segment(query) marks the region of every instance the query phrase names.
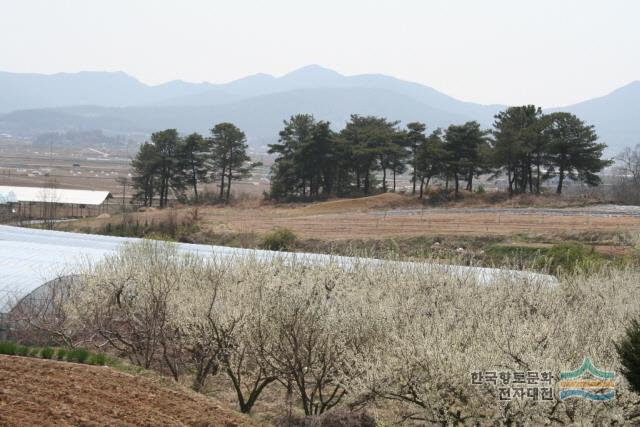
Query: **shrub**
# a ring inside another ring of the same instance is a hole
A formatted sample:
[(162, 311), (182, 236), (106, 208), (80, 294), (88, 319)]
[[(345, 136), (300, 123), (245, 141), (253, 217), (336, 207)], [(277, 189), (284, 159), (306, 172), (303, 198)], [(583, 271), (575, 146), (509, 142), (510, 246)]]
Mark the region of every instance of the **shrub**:
[(15, 343), (11, 342), (0, 342), (0, 354), (11, 355), (15, 355), (16, 353), (16, 349), (17, 345)]
[(53, 349), (49, 347), (44, 347), (40, 352), (40, 356), (44, 359), (50, 359), (53, 357), (54, 351)]
[(521, 261), (526, 260), (531, 261), (544, 255), (545, 251), (544, 249), (525, 246), (507, 246), (498, 243), (489, 245), (486, 249), (486, 255), (497, 264), (507, 264), (511, 261)]
[(67, 356), (67, 361), (79, 363), (85, 363), (89, 357), (89, 353), (87, 350), (83, 349), (74, 349), (70, 351), (69, 352)]
[(616, 345), (616, 349), (622, 366), (622, 374), (627, 380), (636, 393), (640, 393), (640, 320), (634, 319), (628, 327), (624, 336)]
[(595, 253), (594, 248), (589, 248), (585, 245), (574, 243), (563, 243), (552, 246), (546, 254), (549, 259), (549, 264), (552, 271), (559, 273), (559, 272), (572, 273), (576, 271), (596, 266), (602, 261), (602, 257)]
[(427, 204), (435, 206), (448, 203), (453, 201), (457, 198), (452, 190), (437, 189), (433, 189), (435, 190), (429, 192), (427, 202)]
[(15, 354), (19, 356), (23, 356), (25, 357), (29, 355), (29, 347), (21, 345), (17, 345), (16, 348)]
[(65, 360), (66, 355), (67, 357), (68, 352), (67, 350), (63, 348), (58, 348), (56, 356), (57, 360)]
[(263, 249), (278, 251), (285, 251), (293, 249), (294, 246), (297, 239), (296, 235), (290, 230), (285, 228), (279, 228), (269, 233), (265, 236), (261, 245)]
[(29, 350), (29, 356), (32, 357), (38, 357), (40, 353), (41, 349), (37, 347), (34, 347)]
[(336, 410), (320, 415), (301, 417), (295, 416), (285, 417), (279, 421), (279, 425), (288, 425), (294, 427), (376, 427), (377, 424), (374, 418), (367, 414), (362, 412), (351, 412), (344, 410)]
[(88, 363), (92, 365), (105, 366), (107, 363), (107, 358), (105, 354), (103, 353), (96, 353), (98, 354), (91, 355), (89, 358), (87, 363)]

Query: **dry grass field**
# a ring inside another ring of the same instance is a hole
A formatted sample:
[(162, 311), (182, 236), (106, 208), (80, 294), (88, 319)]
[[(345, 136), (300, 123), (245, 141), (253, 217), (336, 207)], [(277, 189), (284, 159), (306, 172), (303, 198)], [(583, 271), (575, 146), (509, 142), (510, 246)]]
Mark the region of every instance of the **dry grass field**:
[[(371, 197), (324, 202), (306, 205), (287, 205), (279, 206), (265, 205), (255, 201), (229, 207), (197, 207), (197, 221), (201, 230), (216, 233), (254, 233), (261, 235), (278, 228), (288, 228), (300, 237), (327, 240), (406, 237), (428, 235), (476, 235), (549, 234), (591, 232), (624, 232), (640, 230), (640, 215), (621, 215), (612, 210), (589, 208), (540, 209), (538, 214), (535, 209), (499, 208), (469, 208), (433, 209), (425, 208), (415, 198), (388, 193)], [(196, 208), (181, 207), (172, 212), (153, 209), (128, 215), (130, 220), (144, 222), (161, 221), (169, 214), (175, 214), (179, 218), (196, 216)], [(82, 220), (59, 225), (63, 230), (98, 230), (105, 227), (108, 222), (115, 223), (122, 220), (117, 215), (110, 218)]]

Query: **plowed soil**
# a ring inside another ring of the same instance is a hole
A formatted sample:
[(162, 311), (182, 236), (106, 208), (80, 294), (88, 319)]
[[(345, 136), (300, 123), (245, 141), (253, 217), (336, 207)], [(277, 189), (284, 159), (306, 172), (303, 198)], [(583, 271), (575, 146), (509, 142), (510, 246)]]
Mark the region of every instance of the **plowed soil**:
[(229, 427), (262, 425), (255, 421), (221, 405), (209, 398), (178, 386), (164, 387), (153, 379), (123, 373), (110, 368), (22, 357), (0, 356), (0, 426), (203, 426)]

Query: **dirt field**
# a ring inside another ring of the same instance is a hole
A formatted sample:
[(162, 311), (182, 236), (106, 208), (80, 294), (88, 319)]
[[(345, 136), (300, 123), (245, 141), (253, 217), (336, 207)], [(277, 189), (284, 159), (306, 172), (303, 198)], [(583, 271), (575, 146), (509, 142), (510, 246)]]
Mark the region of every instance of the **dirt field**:
[(57, 426), (207, 426), (225, 427), (262, 425), (249, 418), (221, 406), (211, 399), (179, 387), (167, 388), (161, 386), (153, 380), (116, 371), (111, 368), (12, 356), (0, 356), (0, 426), (34, 426), (38, 425)]
[[(110, 191), (114, 197), (112, 204), (118, 204), (123, 193), (123, 186), (117, 182), (117, 178), (129, 177), (132, 171), (130, 163), (137, 150), (137, 146), (133, 145), (127, 148), (112, 149), (74, 148), (57, 147), (50, 153), (48, 147), (33, 147), (23, 144), (4, 143), (0, 148), (0, 185), (19, 186), (47, 186), (54, 185), (60, 188)], [(238, 182), (234, 182), (234, 191), (238, 194), (248, 194), (254, 196), (261, 196), (263, 191), (268, 190), (268, 182), (264, 180), (268, 174), (268, 165), (256, 169), (251, 178)], [(209, 191), (218, 194), (214, 184), (208, 184), (199, 189), (203, 193)], [(127, 200), (133, 191), (129, 188), (124, 192)], [(258, 160), (268, 162), (259, 155)]]
[[(433, 209), (421, 207), (416, 199), (393, 194), (385, 194), (366, 198), (341, 200), (300, 206), (273, 207), (256, 204), (242, 207), (201, 207), (197, 209), (198, 223), (202, 231), (225, 233), (250, 233), (263, 234), (280, 227), (285, 227), (293, 231), (300, 237), (327, 240), (405, 237), (431, 235), (474, 235), (553, 234), (569, 232), (626, 232), (640, 229), (640, 209), (627, 208), (623, 209), (613, 206), (596, 206), (554, 209), (548, 208), (513, 208), (509, 207), (487, 208), (441, 208)], [(76, 231), (88, 228), (99, 229), (109, 222), (115, 223), (121, 219), (116, 216), (108, 219), (78, 221), (61, 225), (62, 228)], [(161, 221), (172, 213), (168, 211), (152, 211), (133, 214), (133, 219), (142, 222)], [(178, 217), (194, 216), (194, 208), (182, 208), (177, 210)]]
[(279, 227), (289, 228), (299, 236), (324, 239), (383, 238), (398, 236), (406, 237), (420, 235), (459, 235), (464, 234), (485, 235), (537, 234), (571, 231), (619, 231), (640, 230), (640, 217), (614, 217), (598, 216), (533, 214), (525, 215), (509, 212), (463, 212), (453, 213), (425, 210), (419, 213), (403, 216), (390, 213), (352, 213), (309, 215), (301, 215), (295, 212), (285, 211), (262, 211), (258, 214), (249, 215), (242, 211), (219, 211), (206, 211), (203, 216), (203, 223), (214, 231), (254, 232), (262, 234)]

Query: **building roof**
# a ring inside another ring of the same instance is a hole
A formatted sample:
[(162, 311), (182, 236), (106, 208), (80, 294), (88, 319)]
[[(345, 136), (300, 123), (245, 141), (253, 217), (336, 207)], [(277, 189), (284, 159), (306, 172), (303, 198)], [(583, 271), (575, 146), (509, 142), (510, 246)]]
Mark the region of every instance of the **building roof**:
[(0, 204), (14, 203), (18, 201), (16, 196), (14, 192), (12, 191), (8, 191), (10, 192), (0, 192)]
[(45, 202), (65, 204), (101, 205), (106, 199), (111, 197), (111, 194), (107, 191), (78, 190), (38, 187), (0, 186), (0, 195), (9, 195), (13, 194), (18, 202)]
[[(136, 242), (142, 239), (73, 233), (6, 226), (0, 225), (0, 313), (6, 313), (22, 298), (41, 286), (58, 278), (75, 274), (89, 262), (98, 262), (106, 256), (115, 252), (119, 247), (128, 242)], [(368, 265), (379, 265), (385, 263), (392, 263), (403, 268), (419, 268), (427, 274), (438, 272), (448, 274), (459, 279), (471, 276), (483, 283), (491, 282), (497, 276), (506, 274), (518, 276), (525, 276), (531, 280), (540, 280), (546, 283), (555, 283), (556, 279), (552, 276), (518, 271), (421, 263), (395, 262), (364, 258), (341, 257), (306, 253), (288, 253), (191, 244), (178, 244), (178, 250), (182, 253), (231, 258), (253, 257), (265, 261), (280, 258), (312, 265), (333, 262), (345, 268), (356, 263), (364, 263)]]

